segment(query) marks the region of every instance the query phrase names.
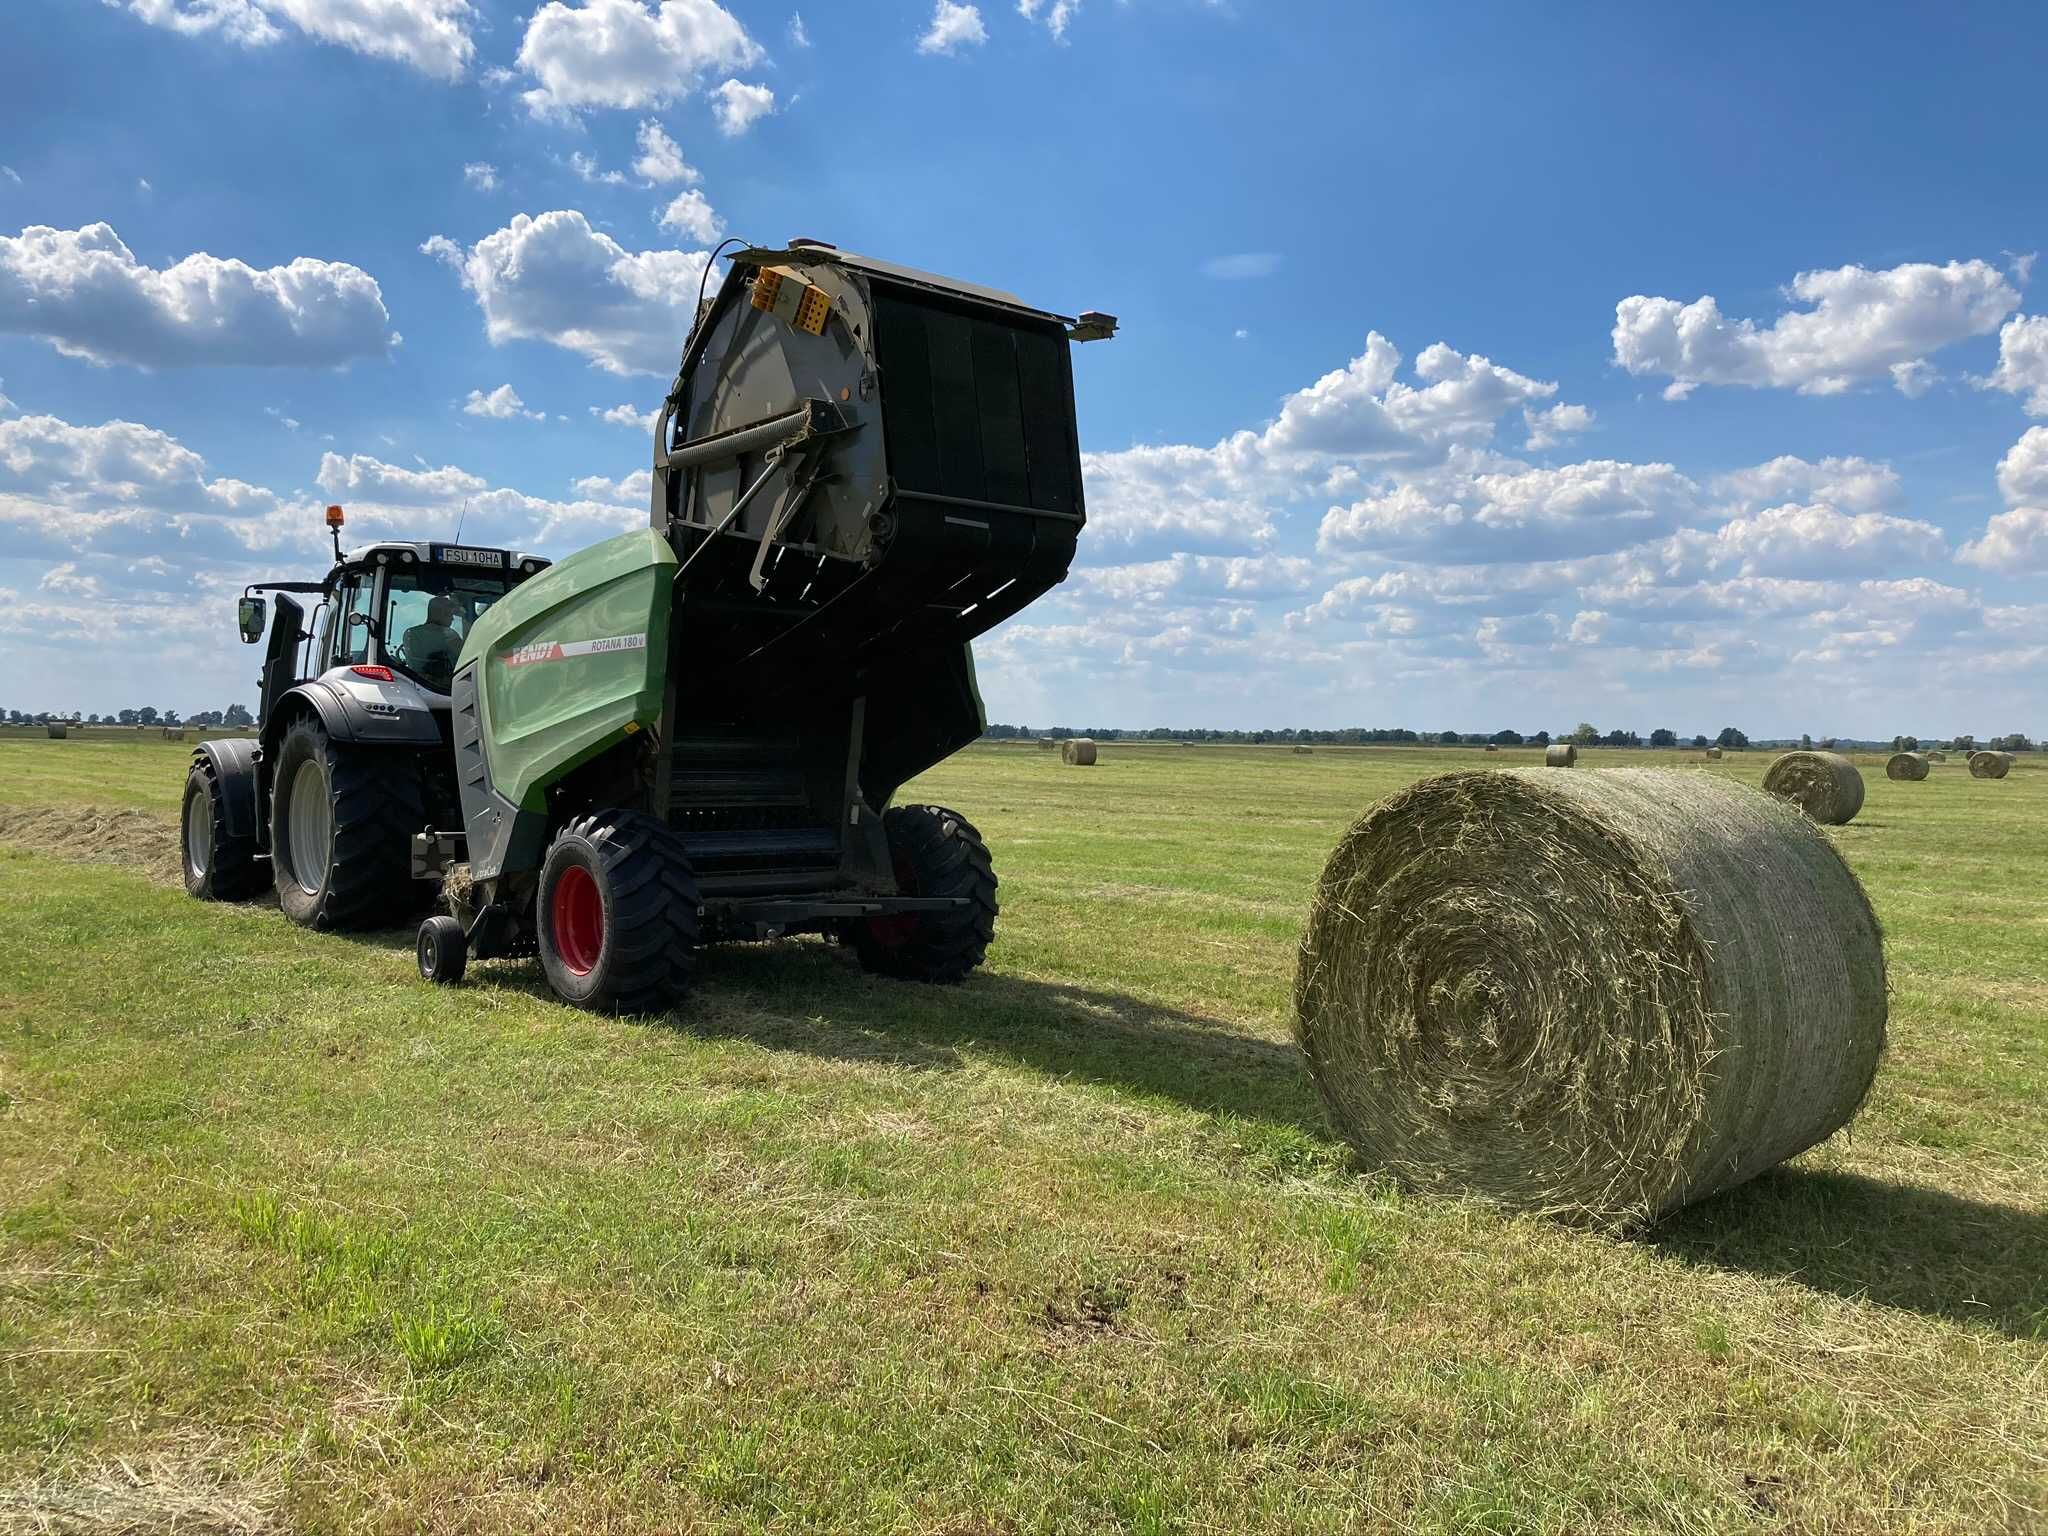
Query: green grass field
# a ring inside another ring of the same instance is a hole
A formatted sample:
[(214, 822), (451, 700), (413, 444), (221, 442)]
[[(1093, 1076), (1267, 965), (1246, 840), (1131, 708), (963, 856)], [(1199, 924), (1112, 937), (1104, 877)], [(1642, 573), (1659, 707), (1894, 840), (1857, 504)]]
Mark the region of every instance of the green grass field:
[[(1339, 831), (1373, 799), (1428, 771), (1532, 761), (1533, 753), (1107, 747), (1091, 771), (1028, 748), (969, 750), (909, 790), (973, 818), (995, 849), (1004, 913), (986, 972), (950, 991), (872, 981), (839, 949), (810, 941), (712, 951), (693, 1005), (668, 1022), (597, 1019), (554, 1004), (531, 963), (479, 965), (459, 991), (418, 981), (408, 931), (353, 938), (293, 930), (273, 909), (201, 906), (151, 867), (54, 855), (46, 816), (0, 852), (0, 1530), (130, 1493), (213, 1520), (179, 1529), (897, 1531), (957, 1536), (1046, 1531), (2039, 1531), (2048, 1514), (2048, 768), (1979, 783), (1954, 760), (1923, 784), (1891, 784), (1867, 762), (1868, 806), (1837, 838), (1887, 924), (1893, 993), (1890, 1052), (1866, 1110), (1845, 1137), (1630, 1241), (1399, 1194), (1349, 1163), (1287, 1041), (1291, 960), (1313, 880)], [(163, 741), (0, 741), (0, 818), (25, 806), (100, 807), (174, 819), (187, 748)], [(1761, 778), (1761, 752), (1697, 770)], [(1661, 755), (1591, 751), (1580, 771)]]

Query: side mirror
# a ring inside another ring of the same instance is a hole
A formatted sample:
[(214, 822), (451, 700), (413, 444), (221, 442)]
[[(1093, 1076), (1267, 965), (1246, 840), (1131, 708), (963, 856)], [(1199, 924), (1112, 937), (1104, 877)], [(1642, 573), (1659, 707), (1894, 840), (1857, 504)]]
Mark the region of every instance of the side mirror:
[(262, 639), (266, 625), (266, 600), (260, 596), (246, 595), (238, 600), (237, 619), (240, 638), (244, 644), (254, 644)]

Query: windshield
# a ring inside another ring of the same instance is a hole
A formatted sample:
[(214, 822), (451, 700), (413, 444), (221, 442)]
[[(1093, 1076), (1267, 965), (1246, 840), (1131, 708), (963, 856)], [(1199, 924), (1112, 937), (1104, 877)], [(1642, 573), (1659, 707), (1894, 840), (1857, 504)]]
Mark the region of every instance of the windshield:
[(449, 571), (428, 567), (387, 570), (382, 632), (385, 638), (385, 660), (439, 692), (448, 691), (462, 646), (473, 624), (506, 591), (505, 576)]

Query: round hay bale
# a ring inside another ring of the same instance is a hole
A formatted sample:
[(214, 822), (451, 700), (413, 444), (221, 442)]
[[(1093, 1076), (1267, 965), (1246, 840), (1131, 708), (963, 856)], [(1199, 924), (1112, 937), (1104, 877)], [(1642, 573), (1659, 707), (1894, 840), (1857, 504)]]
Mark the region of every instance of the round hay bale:
[(1894, 754), (1886, 761), (1886, 777), (1895, 781), (1923, 781), (1928, 777), (1929, 765), (1927, 758), (1917, 753), (1900, 752)]
[(1494, 743), (1487, 743), (1483, 750), (1488, 753), (1497, 753), (1500, 749), (1499, 745)]
[(1573, 767), (1577, 763), (1577, 748), (1570, 744), (1553, 744), (1547, 748), (1545, 755), (1545, 767)]
[(1772, 763), (1763, 780), (1763, 790), (1799, 807), (1816, 822), (1827, 825), (1843, 825), (1852, 820), (1864, 804), (1865, 790), (1859, 770), (1845, 757), (1828, 751), (1796, 751), (1783, 754)]
[(1053, 750), (1059, 745), (1053, 738), (1038, 738), (1037, 746), (1042, 750)]
[(1311, 753), (1313, 749), (1306, 745), (1297, 744), (1292, 748), (1292, 752), (1296, 755), (1306, 755)]
[(1705, 756), (1710, 760), (1720, 760), (1723, 756), (1723, 749), (1718, 746), (1711, 746), (1705, 749)]
[(1947, 754), (1940, 750), (1930, 749), (1921, 754), (1930, 764), (1941, 764), (1946, 762)]
[(1296, 1035), (1334, 1124), (1368, 1164), (1425, 1193), (1474, 1193), (1515, 1208), (1625, 1229), (1742, 1181), (1823, 1140), (1849, 1121), (1867, 1094), (1884, 1041), (1887, 1002), (1881, 930), (1859, 883), (1825, 836), (1788, 805), (1736, 782), (1678, 771), (1621, 769), (1560, 779), (1540, 769), (1452, 773), (1423, 780), (1372, 807), (1337, 844), (1316, 890), (1295, 981)]
[(1063, 743), (1061, 753), (1063, 762), (1068, 765), (1085, 766), (1095, 765), (1098, 758), (1097, 745), (1092, 738), (1079, 737), (1069, 739)]
[(175, 727), (163, 727), (163, 739), (169, 741), (181, 741), (186, 739), (186, 729)]
[(2013, 763), (2013, 755), (2005, 752), (1984, 750), (1972, 753), (1968, 760), (1968, 767), (1971, 777), (1985, 779), (2005, 779)]
[(60, 740), (66, 739), (68, 735), (68, 726), (61, 724), (51, 723), (46, 725), (47, 739)]

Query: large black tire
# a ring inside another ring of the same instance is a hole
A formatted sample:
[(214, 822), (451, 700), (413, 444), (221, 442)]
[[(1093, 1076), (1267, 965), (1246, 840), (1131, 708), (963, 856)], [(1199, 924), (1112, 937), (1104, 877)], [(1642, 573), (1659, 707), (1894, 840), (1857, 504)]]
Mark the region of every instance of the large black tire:
[(592, 1011), (625, 1014), (660, 1014), (672, 1010), (687, 994), (701, 936), (699, 888), (682, 840), (663, 821), (639, 811), (610, 810), (573, 822), (557, 835), (544, 862), (536, 896), (535, 925), (542, 968), (551, 987), (564, 1002)]
[[(318, 721), (307, 717), (291, 725), (280, 744), (272, 784), (272, 865), (280, 907), (292, 921), (318, 930), (396, 926), (416, 908), (421, 893), (410, 878), (410, 837), (426, 823), (424, 799), (414, 761), (404, 748), (364, 749), (333, 744)], [(327, 812), (323, 836), (316, 812), (323, 800)], [(301, 792), (309, 796), (295, 823), (295, 805)]]
[(234, 837), (227, 830), (223, 792), (211, 765), (202, 759), (194, 764), (189, 773), (182, 806), (180, 843), (185, 886), (189, 894), (201, 900), (242, 901), (257, 895), (270, 881), (269, 872), (252, 836)]
[(994, 935), (998, 884), (987, 847), (976, 829), (956, 812), (939, 806), (913, 805), (892, 808), (884, 814), (884, 830), (902, 895), (967, 898), (967, 904), (959, 909), (856, 920), (844, 931), (865, 970), (893, 978), (945, 984), (961, 982), (981, 964)]

